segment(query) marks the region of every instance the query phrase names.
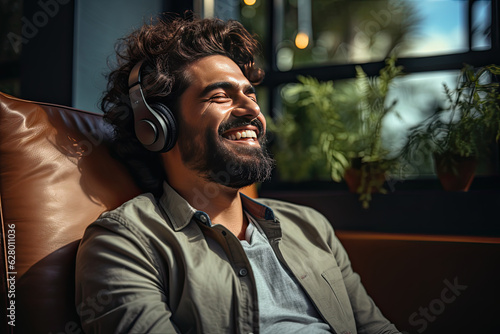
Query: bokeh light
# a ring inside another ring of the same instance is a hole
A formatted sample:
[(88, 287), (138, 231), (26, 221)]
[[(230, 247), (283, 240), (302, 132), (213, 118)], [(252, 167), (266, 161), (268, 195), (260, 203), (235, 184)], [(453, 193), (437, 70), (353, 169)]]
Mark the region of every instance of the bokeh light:
[(309, 37), (306, 33), (302, 32), (299, 32), (296, 36), (295, 41), (295, 45), (300, 49), (305, 49), (309, 44)]

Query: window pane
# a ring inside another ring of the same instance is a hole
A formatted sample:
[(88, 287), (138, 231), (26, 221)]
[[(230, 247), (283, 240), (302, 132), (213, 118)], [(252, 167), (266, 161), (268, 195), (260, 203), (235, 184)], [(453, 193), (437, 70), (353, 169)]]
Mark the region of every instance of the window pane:
[(491, 48), (491, 1), (478, 1), (473, 4), (472, 11), (472, 50), (486, 50)]
[(424, 1), (411, 1), (415, 12), (419, 16), (419, 21), (414, 30), (410, 35), (409, 42), (406, 48), (401, 52), (401, 56), (424, 56), (444, 54), (464, 52), (468, 50), (467, 42), (468, 38), (467, 25), (467, 10), (468, 2), (465, 0), (458, 1), (445, 0), (435, 1), (428, 0)]
[[(278, 13), (277, 22), (282, 22), (275, 32), (282, 35), (276, 50), (279, 70), (284, 71), (299, 67), (330, 64), (361, 63), (383, 60), (393, 52), (400, 57), (424, 56), (464, 52), (468, 50), (468, 27), (467, 21), (468, 0), (402, 0), (398, 1), (388, 0), (341, 0), (337, 1), (325, 0), (284, 0), (283, 5), (276, 9)], [(483, 22), (479, 29), (485, 30), (484, 25), (490, 15), (489, 1), (481, 1), (475, 7), (476, 22)], [(489, 45), (480, 39), (476, 39), (478, 45)]]

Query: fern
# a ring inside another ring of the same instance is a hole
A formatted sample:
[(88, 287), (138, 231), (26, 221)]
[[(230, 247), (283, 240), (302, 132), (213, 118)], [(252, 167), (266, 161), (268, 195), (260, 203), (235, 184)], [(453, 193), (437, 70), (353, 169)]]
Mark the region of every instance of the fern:
[(406, 145), (402, 149), (401, 156), (409, 162), (414, 155), (444, 155), (448, 157), (448, 164), (453, 163), (451, 156), (470, 157), (479, 157), (486, 154), (491, 143), (500, 139), (500, 99), (499, 84), (490, 77), (500, 74), (500, 67), (496, 65), (489, 65), (478, 69), (466, 64), (461, 70), (456, 88), (452, 89), (444, 84), (444, 89), (448, 102), (448, 106), (437, 111), (421, 123), (410, 129)]
[(387, 158), (388, 151), (383, 147), (381, 139), (382, 121), (389, 112), (394, 111), (395, 101), (388, 106), (386, 99), (390, 87), (395, 78), (402, 75), (402, 68), (395, 65), (395, 58), (386, 60), (386, 66), (382, 69), (377, 77), (370, 77), (358, 66), (355, 79), (334, 83), (330, 81), (321, 82), (311, 77), (298, 77), (299, 83), (288, 87), (283, 93), (286, 97), (293, 97), (291, 102), (286, 102), (283, 116), (270, 122), (277, 137), (275, 155), (280, 174), (283, 179), (295, 181), (314, 178), (328, 173), (330, 178), (338, 182), (342, 180), (346, 169), (351, 167), (353, 159), (359, 159), (370, 165), (361, 169), (363, 181), (358, 191), (364, 206), (368, 206), (372, 189), (383, 193), (383, 183), (375, 174), (385, 173), (395, 164), (394, 160)]

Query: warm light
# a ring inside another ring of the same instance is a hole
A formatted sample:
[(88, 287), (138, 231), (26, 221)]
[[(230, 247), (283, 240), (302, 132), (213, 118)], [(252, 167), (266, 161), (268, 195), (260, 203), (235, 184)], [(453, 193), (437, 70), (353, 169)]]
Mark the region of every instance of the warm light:
[(300, 32), (296, 35), (295, 41), (295, 45), (300, 49), (304, 49), (308, 46), (309, 42), (309, 37), (306, 33)]
[(244, 0), (244, 3), (249, 6), (251, 6), (255, 4), (256, 2), (256, 0)]

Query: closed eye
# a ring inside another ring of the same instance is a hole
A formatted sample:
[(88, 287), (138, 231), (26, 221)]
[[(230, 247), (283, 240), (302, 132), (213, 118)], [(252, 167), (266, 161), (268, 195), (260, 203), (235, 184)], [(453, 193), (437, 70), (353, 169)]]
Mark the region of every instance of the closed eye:
[(209, 98), (209, 101), (216, 102), (225, 102), (231, 98), (224, 93), (219, 93), (214, 95)]
[(256, 90), (255, 87), (250, 85), (246, 88), (245, 93), (252, 101), (257, 102)]

